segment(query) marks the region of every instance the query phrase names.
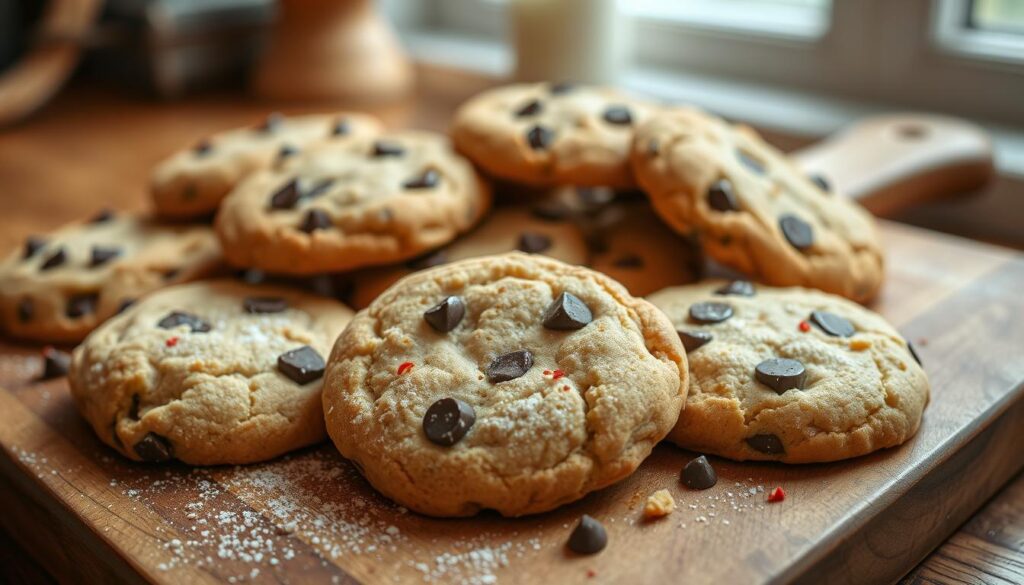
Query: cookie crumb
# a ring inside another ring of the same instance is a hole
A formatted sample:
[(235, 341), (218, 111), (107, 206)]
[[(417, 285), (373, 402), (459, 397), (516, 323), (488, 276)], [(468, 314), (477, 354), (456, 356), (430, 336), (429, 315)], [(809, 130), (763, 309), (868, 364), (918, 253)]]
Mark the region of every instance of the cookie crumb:
[(663, 517), (672, 513), (675, 508), (675, 502), (672, 496), (667, 489), (661, 489), (649, 495), (643, 509), (643, 517), (647, 520), (651, 520)]
[(871, 342), (866, 339), (852, 339), (849, 343), (849, 348), (854, 351), (862, 351), (867, 349), (871, 347)]

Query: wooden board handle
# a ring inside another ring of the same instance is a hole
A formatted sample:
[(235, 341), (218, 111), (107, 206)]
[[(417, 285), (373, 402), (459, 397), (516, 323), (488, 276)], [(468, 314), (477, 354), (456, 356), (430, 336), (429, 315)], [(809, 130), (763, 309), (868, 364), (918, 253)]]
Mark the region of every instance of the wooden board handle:
[(823, 176), (833, 188), (854, 198), (876, 215), (888, 216), (919, 203), (969, 193), (984, 185), (993, 175), (992, 143), (983, 129), (963, 120), (943, 116), (913, 113), (874, 116), (858, 121), (822, 142), (793, 153), (797, 162), (806, 172)]

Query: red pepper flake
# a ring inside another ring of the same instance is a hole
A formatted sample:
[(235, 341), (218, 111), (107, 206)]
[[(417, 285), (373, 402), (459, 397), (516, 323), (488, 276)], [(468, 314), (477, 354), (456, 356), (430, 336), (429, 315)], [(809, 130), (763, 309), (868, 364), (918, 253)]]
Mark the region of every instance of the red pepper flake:
[(410, 361), (406, 361), (399, 365), (397, 372), (398, 375), (401, 375), (412, 369), (414, 363)]
[(172, 347), (176, 346), (179, 340), (179, 337), (175, 336), (176, 337), (171, 337), (167, 339), (165, 343), (167, 347)]
[(810, 326), (808, 322), (806, 321), (801, 321), (799, 324), (799, 330), (803, 332), (809, 332), (810, 330)]
[(563, 392), (564, 391), (569, 391), (571, 390), (570, 386), (566, 385), (562, 387)]
[(785, 498), (785, 494), (784, 490), (780, 487), (776, 487), (769, 493), (767, 501), (772, 503), (777, 502), (782, 502)]
[(557, 380), (564, 376), (565, 375), (563, 371), (559, 369), (555, 369), (552, 373), (553, 380)]

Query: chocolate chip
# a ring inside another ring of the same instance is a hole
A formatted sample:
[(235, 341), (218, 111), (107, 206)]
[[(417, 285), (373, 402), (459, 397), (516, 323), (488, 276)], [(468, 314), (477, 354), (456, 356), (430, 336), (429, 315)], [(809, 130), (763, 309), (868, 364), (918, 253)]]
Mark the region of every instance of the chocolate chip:
[(243, 302), (243, 307), (246, 313), (255, 314), (264, 314), (279, 313), (285, 311), (289, 305), (283, 297), (246, 297)]
[(140, 441), (134, 445), (134, 450), (137, 456), (144, 461), (149, 462), (165, 462), (173, 458), (173, 450), (169, 441), (164, 437), (152, 432), (148, 432)]
[(515, 117), (522, 117), (537, 115), (542, 109), (542, 104), (539, 100), (535, 99), (528, 102), (515, 111)]
[(759, 434), (746, 438), (745, 441), (751, 448), (759, 452), (772, 455), (785, 453), (785, 449), (779, 437), (773, 434)]
[(436, 305), (424, 312), (424, 318), (427, 323), (437, 331), (441, 333), (446, 333), (452, 331), (461, 321), (465, 314), (465, 305), (462, 299), (457, 296), (449, 296)]
[(605, 548), (607, 544), (607, 534), (603, 526), (600, 522), (588, 515), (584, 514), (570, 536), (567, 545), (570, 550), (579, 554), (593, 554), (599, 552)]
[(121, 255), (122, 249), (116, 246), (110, 246), (94, 245), (91, 250), (90, 267), (98, 267)]
[(810, 316), (810, 320), (826, 333), (832, 336), (843, 337), (850, 337), (856, 332), (855, 328), (851, 322), (844, 318), (836, 314), (824, 311), (813, 311)]
[(261, 125), (256, 129), (259, 131), (265, 133), (274, 133), (280, 128), (284, 121), (284, 116), (278, 112), (273, 112), (266, 117)]
[(733, 316), (733, 309), (729, 304), (716, 302), (700, 302), (692, 305), (689, 310), (689, 314), (690, 320), (700, 324), (712, 324), (725, 321)]
[(35, 312), (33, 299), (27, 297), (20, 300), (17, 306), (17, 314), (19, 322), (24, 323), (30, 321), (33, 317)]
[(39, 379), (46, 380), (66, 376), (70, 366), (71, 356), (67, 353), (52, 347), (47, 347), (42, 350), (43, 365), (43, 369)]
[(780, 395), (791, 389), (798, 389), (802, 390), (806, 381), (806, 370), (800, 361), (784, 358), (769, 358), (756, 365), (755, 374), (756, 379), (773, 390)]
[(295, 146), (289, 144), (285, 144), (280, 147), (278, 154), (278, 158), (281, 159), (287, 158), (295, 155), (299, 153), (299, 148)]
[(193, 314), (181, 311), (172, 311), (158, 322), (157, 326), (163, 329), (173, 329), (182, 325), (187, 325), (192, 333), (202, 333), (209, 332), (211, 328), (210, 324)]
[(589, 324), (593, 318), (591, 310), (583, 301), (571, 293), (563, 291), (546, 309), (543, 318), (544, 327), (555, 330), (578, 330)]
[(197, 157), (202, 157), (207, 155), (212, 152), (213, 148), (211, 142), (207, 140), (204, 140), (195, 145), (192, 151)]
[(713, 339), (713, 335), (705, 331), (695, 330), (676, 330), (678, 334), (686, 352), (689, 353), (701, 347)]
[(374, 141), (372, 155), (375, 157), (393, 157), (402, 156), (406, 150), (400, 145), (392, 142), (382, 141)]
[(568, 82), (560, 82), (552, 83), (549, 87), (549, 92), (554, 95), (559, 95), (568, 93), (574, 90), (576, 86), (574, 83)]
[(799, 250), (803, 250), (812, 246), (814, 241), (812, 226), (794, 215), (788, 214), (779, 218), (779, 226), (788, 242), (795, 248)]
[(710, 207), (715, 210), (722, 212), (740, 211), (740, 207), (733, 190), (732, 183), (726, 179), (720, 179), (712, 184), (709, 189), (707, 195), (707, 200)]
[(425, 413), (423, 420), (423, 430), (429, 440), (438, 445), (448, 447), (460, 441), (468, 432), (475, 422), (475, 412), (472, 406), (460, 400), (452, 398), (443, 398), (434, 402)]
[(819, 174), (813, 174), (809, 176), (809, 179), (823, 191), (827, 193), (831, 192), (831, 188), (830, 184), (827, 179), (823, 176)]
[(517, 245), (517, 249), (524, 252), (533, 254), (542, 252), (550, 248), (552, 244), (552, 239), (548, 236), (543, 234), (532, 232), (524, 232), (520, 234)]
[(757, 159), (745, 151), (741, 149), (737, 151), (737, 157), (744, 166), (758, 174), (764, 174), (765, 168), (763, 162)]
[(540, 219), (553, 222), (566, 220), (571, 216), (572, 212), (566, 204), (556, 201), (550, 201), (536, 205), (531, 208), (531, 214)]
[(488, 366), (486, 372), (489, 382), (494, 383), (498, 383), (508, 381), (522, 376), (533, 366), (533, 356), (531, 352), (527, 350), (518, 350), (495, 357)]
[(681, 478), (683, 482), (688, 488), (702, 490), (712, 487), (717, 483), (717, 474), (705, 456), (701, 455), (687, 463), (684, 467), (681, 474)]
[(331, 219), (326, 212), (320, 209), (315, 208), (307, 210), (302, 222), (298, 228), (305, 233), (311, 233), (317, 230), (329, 228), (333, 226)]
[(333, 136), (340, 136), (347, 135), (351, 130), (349, 122), (346, 118), (338, 118), (334, 123), (331, 128), (330, 133)]
[(66, 316), (70, 318), (79, 318), (94, 313), (98, 300), (98, 293), (84, 293), (69, 297), (65, 310)]
[(292, 209), (298, 202), (301, 197), (298, 180), (297, 178), (293, 178), (279, 188), (271, 197), (269, 201), (269, 205), (271, 209)]
[(403, 188), (412, 190), (433, 188), (437, 186), (440, 181), (440, 174), (434, 169), (426, 169), (420, 174), (410, 179), (403, 183)]
[(326, 179), (322, 179), (305, 192), (300, 194), (301, 198), (311, 199), (323, 195), (333, 184), (335, 180), (328, 178)]
[(65, 263), (67, 257), (63, 247), (60, 247), (50, 255), (41, 265), (40, 270), (45, 271), (60, 266)]
[(916, 351), (912, 343), (908, 339), (906, 342), (909, 351), (911, 355), (918, 364), (920, 366), (924, 366)]
[(286, 377), (299, 384), (306, 384), (323, 376), (326, 364), (323, 358), (315, 349), (307, 345), (281, 354), (278, 358), (278, 368)]
[(91, 224), (98, 224), (107, 222), (114, 218), (114, 212), (107, 208), (105, 208), (100, 210), (97, 214), (90, 219), (88, 223)]
[(532, 127), (527, 131), (526, 136), (527, 142), (530, 147), (535, 150), (542, 150), (547, 148), (553, 140), (555, 132), (543, 126), (537, 125)]
[(631, 112), (626, 106), (609, 106), (604, 112), (602, 117), (608, 123), (616, 125), (628, 125), (632, 123), (632, 117)]
[(755, 288), (752, 282), (742, 280), (735, 280), (715, 290), (715, 294), (726, 296), (730, 295), (752, 297), (755, 295)]
[(643, 258), (636, 254), (628, 254), (621, 256), (613, 261), (613, 265), (620, 268), (638, 269), (643, 268), (645, 263)]
[(23, 255), (22, 259), (29, 259), (46, 246), (47, 242), (45, 239), (33, 236), (29, 236), (25, 241)]
[(416, 271), (443, 265), (448, 262), (446, 250), (437, 250), (408, 262), (406, 265), (409, 269)]

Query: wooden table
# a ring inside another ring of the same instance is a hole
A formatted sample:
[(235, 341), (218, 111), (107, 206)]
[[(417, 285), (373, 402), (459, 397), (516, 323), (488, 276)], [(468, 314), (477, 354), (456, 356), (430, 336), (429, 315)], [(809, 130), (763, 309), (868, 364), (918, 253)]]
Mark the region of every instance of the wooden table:
[[(739, 465), (715, 460), (722, 480), (720, 493), (689, 494), (671, 480), (689, 454), (662, 446), (632, 479), (558, 512), (533, 519), (506, 521), (487, 515), (475, 521), (439, 522), (407, 515), (379, 499), (327, 445), (266, 466), (264, 473), (228, 468), (192, 473), (181, 467), (155, 469), (126, 463), (99, 445), (73, 411), (63, 381), (32, 383), (37, 348), (3, 344), (0, 353), (0, 429), (0, 490), (8, 503), (0, 524), (60, 580), (158, 579), (173, 580), (320, 578), (342, 582), (424, 576), (424, 567), (400, 564), (385, 549), (395, 542), (427, 559), (455, 552), (449, 573), (428, 565), (425, 572), (435, 582), (498, 576), (504, 581), (524, 580), (540, 567), (550, 579), (606, 581), (690, 575), (696, 565), (707, 575), (814, 582), (815, 575), (849, 575), (850, 582), (901, 577), (1024, 466), (1024, 400), (1024, 300), (1024, 259), (1012, 252), (885, 222), (891, 278), (877, 307), (918, 344), (936, 392), (920, 434), (905, 447), (846, 463), (818, 466)], [(0, 250), (104, 206), (143, 209), (149, 168), (171, 150), (216, 129), (253, 122), (274, 105), (240, 102), (235, 96), (217, 96), (161, 105), (77, 86), (34, 120), (0, 135)], [(1024, 582), (1024, 479), (1019, 478), (906, 578), (913, 582)], [(390, 124), (442, 128), (453, 105), (485, 82), (453, 74), (425, 76), (420, 99), (380, 112)], [(584, 510), (611, 520), (612, 543), (623, 543), (592, 559), (563, 559), (560, 545), (567, 524)], [(640, 501), (650, 490), (670, 486), (682, 507), (673, 517), (652, 526), (632, 526)], [(778, 527), (761, 554), (734, 561), (689, 556), (706, 542), (723, 552), (749, 545), (744, 536), (767, 525)], [(279, 546), (257, 562), (238, 557), (258, 550), (245, 545), (245, 531), (204, 537), (196, 521), (219, 522), (212, 509), (232, 515), (220, 528), (251, 524), (259, 542)], [(272, 497), (281, 486), (302, 490), (308, 510), (277, 510)], [(767, 508), (757, 486), (785, 485), (791, 496), (781, 505)], [(685, 566), (663, 557), (647, 558), (645, 549), (676, 542)], [(345, 486), (346, 505), (333, 508), (323, 477)], [(335, 523), (323, 536), (308, 527), (320, 518)], [(337, 564), (324, 561), (326, 543), (343, 553)], [(823, 492), (849, 511), (833, 516)], [(800, 524), (829, 527), (829, 532), (800, 533)], [(973, 401), (950, 400), (950, 394), (962, 392)], [(327, 110), (323, 104), (285, 112)], [(219, 542), (219, 538), (241, 538), (242, 545)], [(852, 493), (871, 497), (861, 502), (848, 500)], [(779, 565), (777, 555), (796, 560)]]

